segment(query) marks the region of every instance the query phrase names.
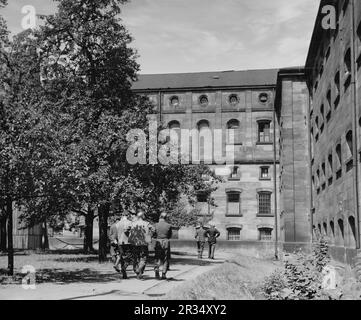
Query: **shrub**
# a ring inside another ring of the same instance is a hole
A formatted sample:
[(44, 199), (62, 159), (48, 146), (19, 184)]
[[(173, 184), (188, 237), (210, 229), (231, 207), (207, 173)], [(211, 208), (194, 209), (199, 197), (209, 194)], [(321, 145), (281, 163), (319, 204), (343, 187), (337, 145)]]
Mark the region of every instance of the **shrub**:
[(295, 258), (284, 263), (284, 270), (279, 270), (266, 278), (262, 287), (262, 290), (267, 299), (272, 300), (308, 300), (317, 299), (322, 297), (322, 271), (329, 261), (328, 249), (328, 245), (326, 240), (322, 238), (313, 246), (313, 251), (311, 255), (306, 255), (300, 252), (295, 254)]

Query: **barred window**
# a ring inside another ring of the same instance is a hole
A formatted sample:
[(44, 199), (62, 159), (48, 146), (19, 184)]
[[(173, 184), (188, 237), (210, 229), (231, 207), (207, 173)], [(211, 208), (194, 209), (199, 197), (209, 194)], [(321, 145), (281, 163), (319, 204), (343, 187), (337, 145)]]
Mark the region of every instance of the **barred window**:
[(264, 241), (271, 241), (272, 239), (272, 229), (270, 228), (260, 228), (259, 231), (259, 240)]
[(207, 203), (208, 201), (208, 195), (206, 193), (200, 192), (198, 193), (197, 194), (197, 202), (202, 203)]
[(239, 241), (240, 239), (240, 229), (238, 228), (229, 228), (228, 231), (228, 240), (231, 241)]
[(261, 167), (261, 170), (260, 175), (261, 179), (268, 179), (270, 178), (269, 171), (269, 167)]
[(271, 123), (270, 121), (260, 121), (258, 124), (258, 139), (260, 143), (267, 143), (271, 142), (271, 135), (270, 131)]
[(227, 205), (226, 209), (227, 215), (241, 215), (241, 202), (240, 193), (238, 192), (230, 192), (228, 193), (227, 194)]
[(258, 195), (258, 199), (259, 205), (258, 203), (259, 209), (259, 215), (271, 215), (271, 193), (269, 192), (260, 192)]

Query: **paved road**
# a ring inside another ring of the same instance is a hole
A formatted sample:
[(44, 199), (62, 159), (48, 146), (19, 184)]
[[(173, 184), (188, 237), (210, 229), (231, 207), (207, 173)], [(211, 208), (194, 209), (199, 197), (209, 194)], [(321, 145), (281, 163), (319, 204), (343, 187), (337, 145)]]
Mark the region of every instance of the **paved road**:
[(133, 272), (129, 272), (129, 279), (125, 280), (121, 279), (115, 281), (104, 283), (95, 282), (91, 283), (50, 284), (46, 283), (37, 285), (35, 290), (24, 290), (21, 285), (16, 285), (0, 287), (0, 299), (4, 300), (8, 299), (25, 300), (33, 299), (38, 300), (46, 299), (53, 300), (69, 299), (74, 300), (120, 300), (155, 299), (161, 297), (178, 285), (190, 280), (210, 270), (223, 263), (228, 256), (224, 255), (217, 260), (197, 260), (194, 256), (184, 255), (179, 255), (171, 265), (171, 269), (167, 275), (169, 280), (158, 280), (154, 279), (154, 272), (151, 265), (146, 268), (144, 281), (137, 280)]

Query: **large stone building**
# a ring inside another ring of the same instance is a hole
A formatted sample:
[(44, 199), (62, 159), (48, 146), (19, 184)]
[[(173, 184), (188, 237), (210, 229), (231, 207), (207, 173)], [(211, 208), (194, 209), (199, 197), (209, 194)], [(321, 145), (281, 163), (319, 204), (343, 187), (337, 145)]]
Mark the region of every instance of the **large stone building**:
[[(177, 74), (141, 75), (133, 89), (138, 93), (148, 96), (155, 105), (159, 120), (163, 125), (173, 129), (203, 130), (208, 127), (215, 136), (214, 129), (222, 129), (222, 143), (220, 147), (224, 153), (228, 144), (227, 129), (234, 129), (234, 165), (216, 164), (214, 157), (209, 166), (225, 181), (212, 196), (215, 200), (216, 206), (212, 208), (203, 194), (198, 195), (198, 206), (201, 218), (205, 216), (216, 224), (221, 233), (221, 239), (226, 240), (270, 241), (275, 239), (275, 215), (279, 196), (277, 187), (279, 178), (278, 165), (278, 136), (278, 125), (275, 121), (274, 102), (278, 70), (235, 71)], [(178, 239), (192, 239), (194, 230), (180, 230)]]
[[(360, 205), (360, 159), (359, 154), (361, 150), (360, 138), (361, 112), (360, 90), (361, 62), (361, 2), (353, 0), (339, 1), (321, 1), (320, 9), (317, 18), (306, 64), (306, 77), (310, 95), (309, 128), (311, 146), (310, 151), (310, 159), (312, 183), (310, 200), (312, 212), (312, 223), (314, 234), (323, 234), (328, 236), (332, 244), (332, 253), (340, 259), (350, 262), (352, 258), (360, 247), (360, 219), (359, 215)], [(325, 6), (331, 6), (336, 9), (335, 29), (325, 28), (325, 15), (322, 11)]]

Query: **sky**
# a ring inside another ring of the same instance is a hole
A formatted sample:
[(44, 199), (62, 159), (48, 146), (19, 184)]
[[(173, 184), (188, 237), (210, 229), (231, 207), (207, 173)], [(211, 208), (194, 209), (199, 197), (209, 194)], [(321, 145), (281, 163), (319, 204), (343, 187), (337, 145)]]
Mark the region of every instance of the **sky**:
[[(166, 73), (239, 70), (288, 67), (304, 65), (320, 0), (181, 0), (132, 0), (123, 6), (122, 15), (123, 21), (134, 38), (133, 47), (137, 49), (139, 57), (138, 62), (141, 67), (141, 73)], [(25, 5), (33, 5), (37, 14), (53, 13), (56, 7), (52, 0), (8, 0), (9, 4), (2, 12), (8, 22), (9, 28), (14, 34), (22, 30), (21, 21), (24, 15), (21, 11)]]

